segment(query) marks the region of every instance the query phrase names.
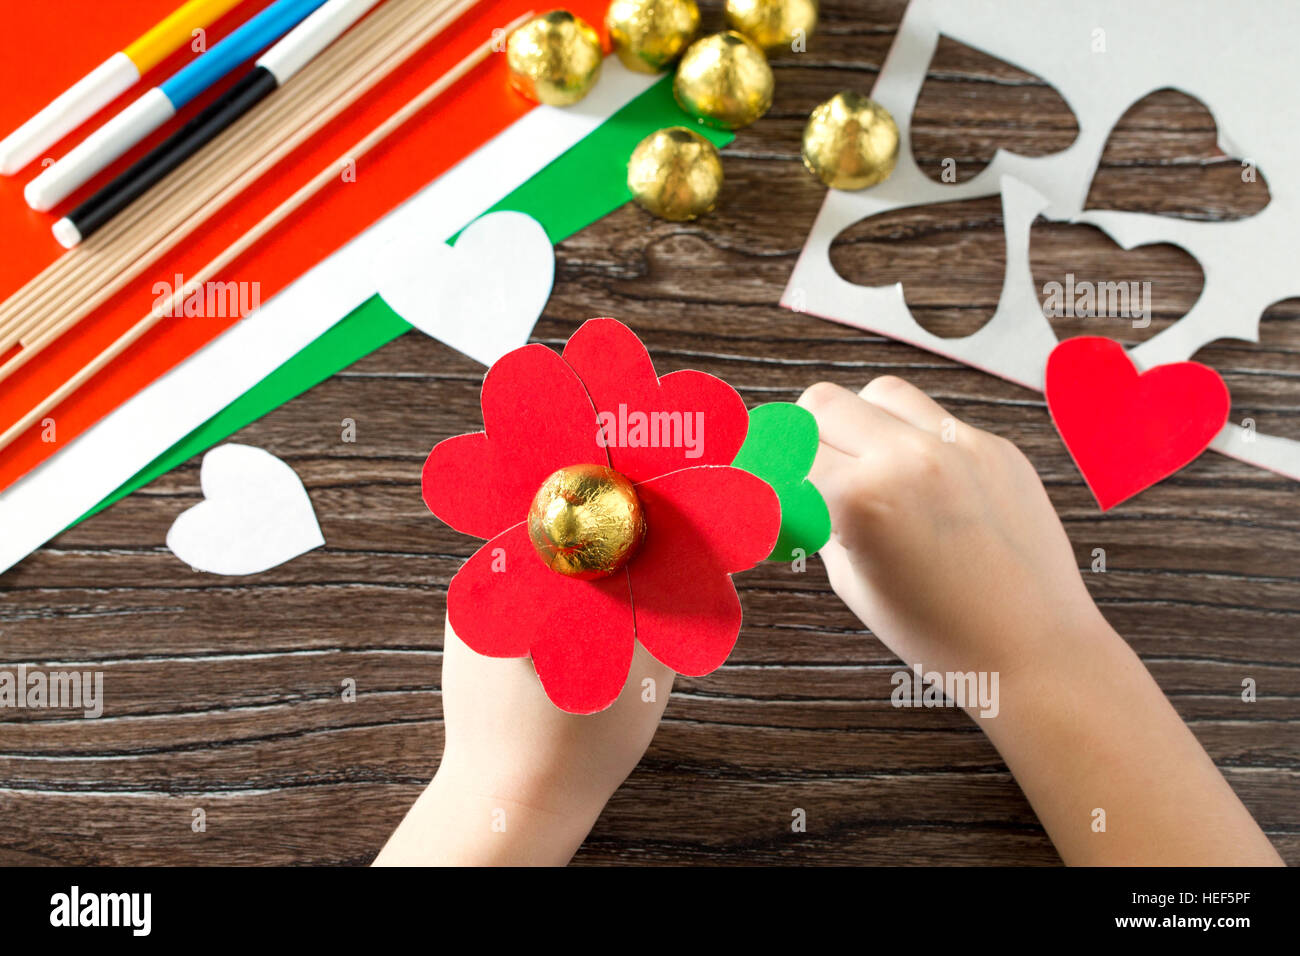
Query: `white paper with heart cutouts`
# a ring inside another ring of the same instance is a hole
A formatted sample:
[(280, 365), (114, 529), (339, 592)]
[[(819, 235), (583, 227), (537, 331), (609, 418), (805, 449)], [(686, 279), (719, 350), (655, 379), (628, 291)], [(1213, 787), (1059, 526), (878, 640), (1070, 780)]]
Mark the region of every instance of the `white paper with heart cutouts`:
[(200, 484), (205, 499), (176, 518), (166, 537), (167, 548), (195, 570), (224, 575), (248, 575), (262, 572), (286, 562), (325, 543), (315, 512), (301, 480), (289, 465), (262, 449), (230, 442), (207, 452), (201, 465)]
[[(892, 112), (900, 130), (898, 165), (885, 183), (857, 192), (829, 190), (780, 302), (783, 306), (890, 336), (1042, 391), (1044, 366), (1057, 339), (1039, 304), (1028, 262), (1028, 228), (1034, 217), (1096, 225), (1126, 249), (1147, 243), (1172, 242), (1195, 256), (1206, 276), (1202, 294), (1187, 315), (1133, 349), (1129, 354), (1139, 369), (1189, 359), (1199, 348), (1222, 336), (1257, 342), (1260, 313), (1271, 304), (1300, 292), (1295, 250), (1300, 249), (1300, 124), (1294, 123), (1296, 37), (1300, 35), (1300, 4), (1290, 0), (1255, 0), (1241, 5), (1212, 0), (1183, 0), (1175, 6), (1130, 0), (1094, 0), (1088, 3), (1044, 3), (1039, 0), (911, 0), (871, 95)], [(838, 234), (858, 221), (898, 209), (995, 195), (1001, 192), (1007, 232), (1006, 274), (998, 308), (988, 324), (968, 337), (937, 337), (915, 322), (900, 286), (870, 287), (847, 282), (830, 264), (830, 247)], [(1123, 211), (1084, 211), (1088, 190), (1111, 130), (1128, 107), (1163, 86), (1179, 89), (1201, 100), (1215, 117), (1224, 152), (1248, 159), (1267, 179), (1271, 200), (1263, 212), (1233, 222), (1202, 222)], [(964, 183), (936, 183), (918, 167), (911, 150), (912, 114), (941, 34), (1044, 78), (1062, 97), (1078, 119), (1079, 135), (1067, 149), (1045, 156), (1025, 157), (999, 149), (986, 169)], [(1234, 458), (1300, 480), (1300, 440), (1264, 435), (1274, 422), (1260, 418), (1258, 432), (1229, 422), (1210, 447)]]
[(507, 353), (526, 344), (550, 296), (554, 275), (554, 250), (545, 230), (537, 220), (521, 212), (505, 211), (485, 215), (465, 228), (451, 247), (435, 232), (412, 233), (387, 244), (373, 261), (371, 274), (380, 297), (402, 318), (425, 333), (488, 366)]

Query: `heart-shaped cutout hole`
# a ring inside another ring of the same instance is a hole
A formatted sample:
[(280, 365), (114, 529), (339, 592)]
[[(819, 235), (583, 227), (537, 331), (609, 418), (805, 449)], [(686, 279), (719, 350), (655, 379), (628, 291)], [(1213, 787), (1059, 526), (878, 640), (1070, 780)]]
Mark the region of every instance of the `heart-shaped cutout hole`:
[(1041, 307), (1060, 339), (1083, 335), (1101, 335), (1129, 344), (1138, 344), (1182, 318), (1198, 300), (1204, 285), (1204, 274), (1195, 257), (1180, 247), (1169, 243), (1148, 244), (1125, 250), (1101, 230), (1093, 226), (1045, 221), (1039, 218), (1030, 229), (1030, 266)]
[(1264, 173), (1247, 159), (1227, 156), (1217, 144), (1217, 125), (1211, 112), (1198, 98), (1177, 90), (1163, 89), (1151, 93), (1136, 102), (1120, 118), (1110, 132), (1085, 203), (1085, 209), (1126, 211), (1197, 220), (1230, 221), (1254, 216), (1267, 206), (1271, 197)]
[(960, 337), (972, 334), (989, 321), (995, 312), (1003, 284), (1006, 259), (1006, 244), (1000, 195), (984, 198), (908, 207), (865, 218), (844, 229), (832, 242), (829, 255), (831, 265), (842, 278), (857, 285), (880, 286), (902, 283), (904, 299), (918, 324), (939, 337)]
[(1221, 371), (1233, 395), (1230, 421), (1253, 433), (1300, 441), (1300, 416), (1296, 412), (1295, 356), (1300, 353), (1300, 296), (1275, 302), (1261, 315), (1259, 343), (1253, 343), (1231, 338), (1218, 339), (1201, 348), (1192, 358)]
[(1079, 135), (1078, 122), (1067, 103), (1049, 83), (1004, 61), (945, 36), (940, 36), (911, 119), (911, 146), (917, 166), (934, 182), (959, 183), (973, 178), (990, 163), (999, 148), (1023, 156), (1044, 156), (1067, 149)]

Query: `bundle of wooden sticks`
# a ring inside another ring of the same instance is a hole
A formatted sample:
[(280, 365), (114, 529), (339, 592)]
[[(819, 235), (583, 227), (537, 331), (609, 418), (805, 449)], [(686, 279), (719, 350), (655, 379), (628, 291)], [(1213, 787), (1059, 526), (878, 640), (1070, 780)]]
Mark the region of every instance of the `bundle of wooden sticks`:
[[(0, 306), (0, 374), (3, 380), (81, 322), (402, 65), (474, 5), (475, 0), (387, 0), (299, 71), (280, 93), (261, 100), (87, 240), (66, 253)], [(13, 441), (170, 314), (178, 314), (185, 299), (289, 217), (338, 176), (343, 165), (362, 157), (484, 60), (492, 50), (493, 38), (486, 38), (480, 46), (371, 131), (203, 267), (166, 301), (159, 304), (0, 435), (0, 450)]]

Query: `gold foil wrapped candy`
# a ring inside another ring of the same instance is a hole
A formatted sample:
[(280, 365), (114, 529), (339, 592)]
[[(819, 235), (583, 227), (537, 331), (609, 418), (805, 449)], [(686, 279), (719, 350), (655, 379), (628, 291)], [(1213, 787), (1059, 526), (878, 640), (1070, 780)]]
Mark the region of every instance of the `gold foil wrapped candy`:
[(895, 122), (887, 110), (871, 99), (845, 90), (813, 109), (805, 129), (801, 146), (804, 165), (828, 187), (844, 190), (857, 190), (883, 182), (892, 172), (898, 158), (899, 132)]
[(728, 26), (742, 33), (767, 50), (791, 46), (798, 40), (808, 38), (815, 30), (818, 20), (818, 0), (727, 0), (725, 10)]
[(644, 539), (646, 531), (643, 509), (629, 479), (611, 469), (597, 464), (581, 464), (562, 468), (547, 478), (538, 491), (528, 513), (527, 526), (529, 536), (539, 556), (551, 569), (567, 576), (589, 579), (607, 576), (626, 564)]
[(679, 105), (692, 116), (710, 126), (731, 130), (749, 125), (763, 115), (771, 105), (774, 85), (773, 76), (763, 51), (749, 39), (733, 30), (702, 38), (690, 46), (679, 65), (674, 84), (674, 95)]
[(511, 86), (527, 98), (544, 104), (561, 106), (575, 104), (586, 95), (599, 77), (602, 55), (598, 34), (590, 25), (567, 11), (554, 10), (528, 21), (511, 33), (507, 43), (507, 62)]
[(691, 220), (713, 209), (723, 180), (723, 170), (718, 152), (714, 145), (696, 131), (680, 126), (660, 130), (643, 139), (633, 152), (628, 165), (628, 187), (636, 202), (652, 214), (671, 221)]
[(605, 22), (615, 51), (624, 65), (633, 70), (648, 73), (657, 73), (668, 67), (682, 52), (698, 28), (699, 11), (695, 0), (613, 0), (608, 9)]

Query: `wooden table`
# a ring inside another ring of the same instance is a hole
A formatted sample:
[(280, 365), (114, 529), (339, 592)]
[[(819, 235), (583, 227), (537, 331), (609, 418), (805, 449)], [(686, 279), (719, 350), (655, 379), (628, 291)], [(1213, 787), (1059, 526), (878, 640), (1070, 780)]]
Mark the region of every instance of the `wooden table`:
[[(432, 340), (410, 333), (234, 436), (286, 459), (305, 480), (328, 545), (249, 581), (191, 573), (163, 545), (171, 520), (199, 499), (197, 458), (53, 542), (0, 579), (3, 664), (103, 669), (108, 706), (101, 720), (27, 711), (0, 713), (0, 863), (368, 863), (431, 775), (441, 752), (439, 669), (447, 581), (477, 544), (431, 518), (419, 498), (419, 466), (436, 440), (479, 427), (480, 367)], [(724, 375), (751, 404), (792, 399), (819, 378), (857, 387), (886, 370), (911, 379), (964, 419), (1017, 441), (1035, 463), (1067, 528), (1090, 588), (1109, 620), (1126, 636), (1286, 859), (1300, 864), (1297, 733), (1300, 716), (1300, 518), (1296, 484), (1211, 453), (1111, 514), (1100, 515), (1052, 428), (1039, 395), (911, 347), (779, 308), (777, 301), (824, 193), (798, 163), (799, 136), (810, 108), (842, 87), (869, 92), (902, 12), (902, 3), (830, 0), (808, 52), (774, 57), (778, 93), (772, 111), (724, 152), (727, 183), (717, 212), (698, 223), (673, 226), (627, 206), (559, 246), (555, 291), (535, 340), (558, 347), (585, 317), (613, 314), (641, 333), (662, 372), (689, 366)], [(576, 860), (585, 863), (1056, 864), (1058, 857), (996, 752), (967, 718), (950, 710), (896, 710), (887, 701), (897, 662), (834, 597), (815, 558), (804, 575), (771, 565), (738, 579), (747, 622), (729, 664), (705, 679), (681, 679), (645, 761), (613, 799)], [(970, 332), (991, 315), (1002, 283), (1003, 239), (997, 199), (885, 215), (847, 230), (833, 255), (847, 278), (879, 284), (901, 279), (919, 320), (943, 334)], [(1180, 93), (1159, 92), (1130, 112), (1112, 136), (1091, 204), (1217, 218), (1257, 211), (1264, 185), (1241, 183), (1240, 163), (1217, 153), (1209, 112)], [(935, 60), (917, 115), (917, 155), (937, 178), (947, 156), (965, 179), (1003, 147), (1050, 153), (1074, 138), (1071, 114), (1043, 82), (945, 40)], [(1095, 230), (1038, 222), (1032, 236), (1035, 283), (1075, 276), (1154, 281), (1155, 322), (1139, 333), (1122, 320), (1059, 320), (1061, 335), (1099, 329), (1128, 341), (1156, 332), (1191, 306), (1202, 281), (1193, 259), (1170, 246), (1123, 252)], [(1294, 299), (1269, 310), (1261, 344), (1221, 341), (1197, 356), (1222, 371), (1234, 396), (1234, 420), (1252, 414), (1264, 429), (1300, 438), (1300, 305)], [(340, 441), (342, 419), (356, 419), (356, 443)], [(791, 833), (793, 809), (807, 811), (807, 833)], [(1106, 549), (1106, 573), (1090, 573), (1094, 548)], [(1258, 702), (1241, 701), (1243, 679), (1257, 681)], [(353, 679), (357, 702), (340, 702), (341, 683)], [(706, 27), (721, 22), (717, 3), (704, 5)], [(206, 832), (192, 830), (195, 808), (206, 812)]]

